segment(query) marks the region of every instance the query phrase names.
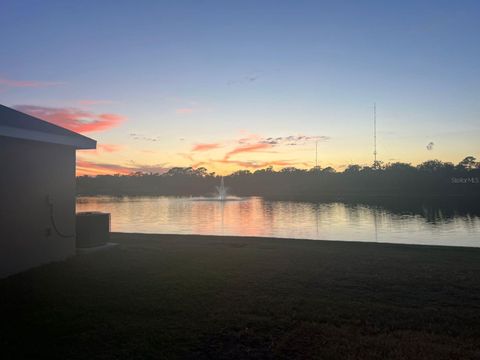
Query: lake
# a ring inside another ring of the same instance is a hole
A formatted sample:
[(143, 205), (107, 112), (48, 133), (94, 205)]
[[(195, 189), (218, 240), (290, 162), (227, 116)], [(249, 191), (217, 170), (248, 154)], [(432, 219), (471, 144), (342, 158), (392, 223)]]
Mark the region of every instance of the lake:
[(77, 212), (90, 211), (98, 211), (111, 213), (111, 230), (117, 232), (222, 235), (254, 236), (326, 240), (361, 241), (413, 244), (463, 246), (480, 247), (480, 217), (478, 211), (462, 210), (441, 206), (432, 206), (420, 205), (409, 207), (400, 207), (344, 203), (340, 202), (324, 203), (316, 203), (289, 201), (270, 201), (257, 197), (251, 197), (229, 201), (211, 201), (201, 198), (147, 197), (78, 196), (77, 201)]

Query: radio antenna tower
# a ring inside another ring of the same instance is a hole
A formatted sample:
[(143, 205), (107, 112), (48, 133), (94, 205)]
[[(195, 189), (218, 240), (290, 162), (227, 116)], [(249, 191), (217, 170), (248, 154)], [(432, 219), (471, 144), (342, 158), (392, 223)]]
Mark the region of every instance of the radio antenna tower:
[(374, 168), (377, 164), (377, 140), (376, 121), (376, 103), (374, 103), (373, 113), (374, 127), (374, 149), (373, 153), (374, 157)]
[(316, 147), (315, 162), (315, 167), (318, 168), (318, 139), (315, 143)]

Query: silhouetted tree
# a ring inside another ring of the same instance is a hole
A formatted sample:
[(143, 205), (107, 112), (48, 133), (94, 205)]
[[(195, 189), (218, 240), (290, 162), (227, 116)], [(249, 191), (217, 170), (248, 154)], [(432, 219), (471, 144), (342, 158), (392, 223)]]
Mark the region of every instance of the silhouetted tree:
[(452, 163), (448, 162), (444, 162), (434, 159), (436, 160), (429, 160), (422, 163), (417, 166), (419, 170), (423, 171), (432, 172), (446, 170), (452, 170), (454, 169), (454, 165)]
[(362, 170), (362, 166), (355, 164), (351, 165), (348, 165), (346, 169), (345, 168), (344, 173), (357, 173), (361, 171)]
[(318, 174), (322, 172), (322, 168), (319, 166), (315, 166), (310, 169), (309, 170), (310, 173), (314, 173)]
[(384, 165), (382, 161), (377, 160), (373, 162), (372, 168), (376, 170), (380, 170), (384, 169)]
[[(394, 196), (406, 198), (432, 196), (440, 197), (451, 196), (459, 196), (480, 197), (480, 186), (478, 182), (480, 170), (474, 156), (464, 158), (456, 167), (451, 163), (438, 160), (428, 160), (415, 167), (410, 164), (398, 162), (382, 165), (378, 168), (350, 164), (343, 172), (336, 172), (331, 166), (324, 169), (314, 168), (309, 170), (287, 167), (279, 171), (274, 171), (272, 167), (257, 170), (252, 173), (248, 170), (239, 170), (225, 177), (225, 184), (234, 194), (242, 196), (262, 196), (266, 197), (304, 200)], [(194, 196), (211, 194), (221, 178), (210, 172), (204, 167), (195, 168), (189, 167), (174, 167), (164, 174), (135, 172), (129, 175), (100, 175), (95, 177), (83, 176), (77, 178), (77, 190), (79, 194), (138, 195), (157, 195)]]
[(409, 171), (415, 171), (415, 167), (413, 167), (410, 163), (394, 162), (396, 163), (391, 163), (386, 165), (385, 169), (388, 171), (402, 172)]
[(333, 167), (329, 166), (325, 168), (322, 171), (322, 173), (328, 173), (332, 174), (337, 172), (336, 171)]
[(477, 168), (478, 163), (476, 162), (476, 158), (472, 156), (468, 156), (458, 163), (457, 167), (463, 170), (472, 170), (476, 168)]

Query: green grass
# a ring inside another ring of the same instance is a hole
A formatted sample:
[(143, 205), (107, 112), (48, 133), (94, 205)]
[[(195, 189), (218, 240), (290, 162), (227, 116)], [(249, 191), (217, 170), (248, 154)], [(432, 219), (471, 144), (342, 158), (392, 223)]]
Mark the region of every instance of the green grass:
[(218, 358), (231, 359), (259, 358), (382, 359), (480, 359), (480, 249), (391, 245), (383, 244), (192, 236), (113, 234), (112, 239), (121, 245), (108, 251), (80, 255), (63, 262), (46, 265), (0, 281), (1, 358), (100, 359)]

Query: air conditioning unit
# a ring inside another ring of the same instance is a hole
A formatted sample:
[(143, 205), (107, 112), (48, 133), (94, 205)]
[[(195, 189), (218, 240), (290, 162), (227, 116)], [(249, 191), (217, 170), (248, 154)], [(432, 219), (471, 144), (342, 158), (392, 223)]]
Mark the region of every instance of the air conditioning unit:
[(104, 245), (109, 242), (110, 224), (110, 213), (94, 212), (80, 212), (76, 214), (76, 244), (77, 248), (83, 248), (94, 247)]

